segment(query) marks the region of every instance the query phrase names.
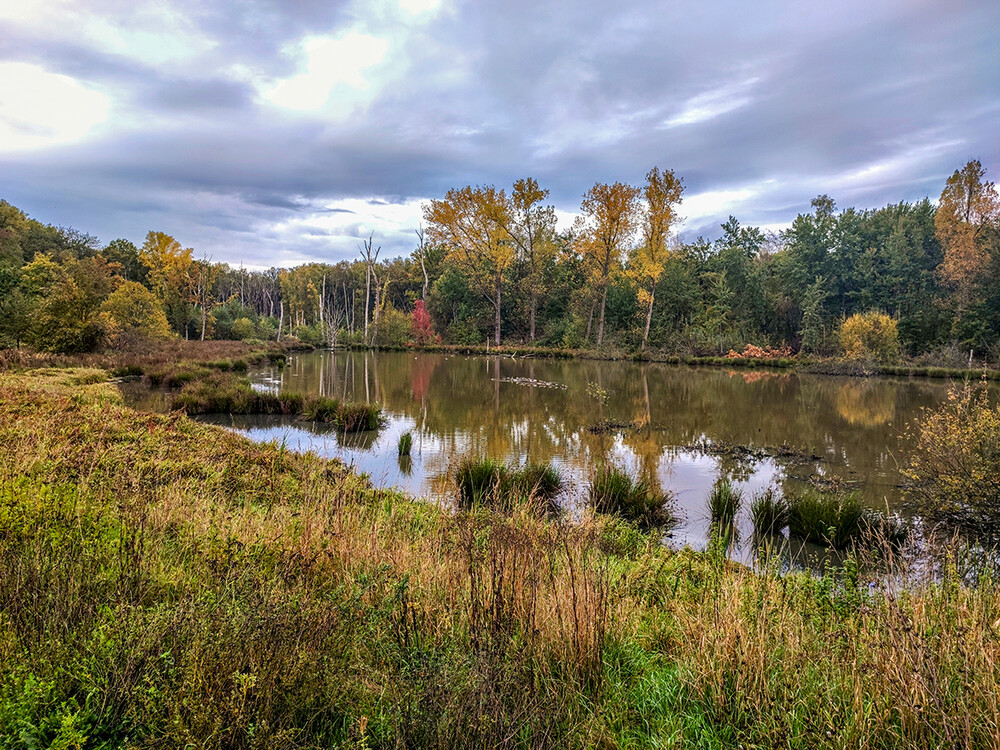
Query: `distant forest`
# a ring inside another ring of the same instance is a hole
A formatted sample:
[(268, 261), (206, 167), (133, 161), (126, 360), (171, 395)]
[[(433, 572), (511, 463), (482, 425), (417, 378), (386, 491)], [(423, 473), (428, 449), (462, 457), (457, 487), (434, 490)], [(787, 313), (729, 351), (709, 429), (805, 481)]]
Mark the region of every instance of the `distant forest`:
[(91, 234), (40, 223), (6, 201), (0, 201), (0, 347), (27, 346), (47, 352), (91, 351), (131, 336), (233, 339), (297, 338), (312, 344), (394, 347), (415, 343), (496, 344), (717, 355), (749, 344), (782, 346), (819, 355), (837, 355), (836, 329), (847, 316), (875, 309), (896, 319), (901, 346), (911, 357), (969, 357), (1000, 361), (1000, 202), (979, 161), (971, 161), (947, 180), (936, 206), (927, 199), (866, 210), (840, 209), (823, 194), (781, 234), (766, 233), (729, 217), (716, 241), (678, 242), (675, 229), (683, 212), (683, 182), (669, 170), (650, 169), (644, 185), (595, 184), (583, 198), (578, 221), (567, 231), (558, 231), (547, 191), (531, 179), (519, 180), (508, 191), (490, 186), (457, 188), (424, 206), (424, 227), (414, 229), (414, 250), (408, 258), (380, 259), (378, 236), (362, 239), (357, 260), (254, 271), (198, 259), (198, 253), (158, 230), (149, 232), (141, 246), (121, 238), (102, 246)]

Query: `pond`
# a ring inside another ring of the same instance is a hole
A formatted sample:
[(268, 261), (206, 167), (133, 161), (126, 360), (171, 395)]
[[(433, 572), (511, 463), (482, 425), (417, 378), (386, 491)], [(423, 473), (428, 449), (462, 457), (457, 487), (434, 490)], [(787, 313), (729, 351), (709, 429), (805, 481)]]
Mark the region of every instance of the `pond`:
[[(256, 440), (284, 442), (288, 448), (339, 458), (380, 486), (398, 487), (415, 496), (444, 501), (454, 493), (448, 478), (461, 458), (487, 456), (520, 463), (552, 461), (570, 482), (564, 505), (571, 514), (580, 514), (589, 476), (597, 463), (612, 461), (672, 492), (681, 523), (673, 533), (674, 544), (704, 548), (709, 532), (707, 497), (716, 478), (727, 475), (748, 497), (772, 485), (785, 492), (812, 486), (858, 491), (867, 505), (885, 510), (899, 508), (911, 439), (906, 433), (921, 409), (937, 407), (947, 396), (951, 383), (942, 380), (834, 377), (757, 369), (699, 368), (651, 363), (460, 356), (428, 353), (319, 351), (291, 355), (285, 368), (263, 367), (249, 372), (256, 388), (326, 395), (349, 401), (376, 402), (383, 405), (388, 424), (377, 432), (344, 435), (327, 426), (274, 416), (215, 416), (207, 419), (241, 431)], [(397, 457), (397, 439), (408, 430), (414, 436), (410, 459)], [(587, 429), (605, 421), (627, 427), (604, 432)], [(750, 535), (746, 506), (738, 522), (742, 538)]]

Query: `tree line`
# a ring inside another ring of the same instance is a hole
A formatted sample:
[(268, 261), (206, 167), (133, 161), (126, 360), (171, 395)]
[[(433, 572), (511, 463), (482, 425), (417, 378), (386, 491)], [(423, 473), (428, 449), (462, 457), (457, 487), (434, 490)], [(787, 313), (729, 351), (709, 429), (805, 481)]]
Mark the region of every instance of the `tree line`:
[(782, 233), (768, 233), (729, 217), (718, 240), (682, 242), (675, 233), (683, 203), (683, 182), (672, 170), (650, 169), (641, 185), (596, 183), (583, 197), (577, 221), (560, 232), (546, 189), (530, 178), (516, 181), (509, 190), (492, 186), (458, 187), (423, 206), (424, 225), (414, 229), (414, 250), (408, 257), (384, 258), (374, 234), (360, 241), (357, 260), (258, 271), (210, 261), (163, 232), (150, 231), (141, 246), (120, 238), (102, 246), (95, 237), (76, 230), (42, 224), (0, 199), (0, 345), (66, 352), (94, 350), (123, 336), (241, 339), (297, 337), (308, 343), (384, 347), (439, 341), (456, 344), (513, 343), (559, 347), (717, 354), (749, 344), (782, 346), (819, 354), (837, 353), (836, 329), (850, 315), (880, 310), (896, 321), (902, 346), (910, 356), (952, 350), (1000, 360), (1000, 201), (980, 162), (972, 160), (948, 178), (936, 205), (928, 199), (871, 209), (839, 208), (823, 194)]

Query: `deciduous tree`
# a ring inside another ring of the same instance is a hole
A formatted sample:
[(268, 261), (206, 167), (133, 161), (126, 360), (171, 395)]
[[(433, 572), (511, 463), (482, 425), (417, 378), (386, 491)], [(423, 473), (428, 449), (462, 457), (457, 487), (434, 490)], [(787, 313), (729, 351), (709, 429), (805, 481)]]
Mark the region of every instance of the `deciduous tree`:
[(936, 235), (942, 246), (944, 255), (938, 271), (943, 282), (952, 289), (957, 307), (961, 313), (968, 307), (990, 261), (986, 230), (1000, 219), (1000, 201), (993, 183), (984, 180), (986, 171), (978, 160), (972, 160), (949, 177), (941, 194), (935, 218)]
[(597, 345), (601, 346), (603, 342), (608, 285), (613, 271), (620, 267), (622, 254), (636, 231), (638, 219), (640, 189), (620, 182), (610, 184), (596, 183), (584, 196), (581, 204), (582, 220), (578, 225), (578, 250), (585, 260), (600, 303)]
[(677, 220), (676, 209), (682, 200), (683, 182), (670, 170), (661, 171), (655, 166), (646, 174), (646, 184), (643, 189), (644, 204), (641, 218), (642, 241), (635, 250), (630, 265), (640, 284), (640, 302), (646, 305), (646, 319), (641, 347), (645, 349), (648, 343), (657, 283), (663, 271), (668, 252), (667, 243), (672, 228)]
[(432, 239), (445, 245), (453, 262), (462, 269), (472, 287), (476, 289), (488, 300), (494, 311), (494, 342), (499, 346), (501, 339), (501, 312), (504, 277), (515, 259), (515, 247), (504, 227), (511, 224), (507, 199), (504, 191), (491, 186), (473, 188), (468, 186), (460, 189), (450, 189), (443, 200), (433, 200), (424, 206), (424, 218), (428, 225), (428, 233)]

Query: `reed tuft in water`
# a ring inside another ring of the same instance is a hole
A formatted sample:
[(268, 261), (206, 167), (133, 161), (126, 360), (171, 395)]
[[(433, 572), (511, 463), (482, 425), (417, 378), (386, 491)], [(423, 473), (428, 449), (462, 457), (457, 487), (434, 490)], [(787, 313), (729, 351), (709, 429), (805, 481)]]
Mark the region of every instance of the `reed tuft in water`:
[(650, 528), (661, 528), (674, 525), (677, 521), (668, 508), (671, 497), (644, 479), (634, 479), (627, 471), (610, 464), (605, 464), (597, 469), (592, 478), (589, 490), (589, 496), (591, 504), (597, 512), (614, 515)]
[(821, 493), (813, 491), (806, 491), (791, 499), (789, 505), (789, 526), (790, 534), (806, 541), (843, 550), (858, 537), (862, 530), (862, 523), (865, 513), (857, 493)]
[(507, 512), (524, 505), (533, 505), (546, 514), (556, 513), (559, 509), (556, 499), (563, 489), (564, 482), (558, 470), (548, 464), (528, 464), (522, 467), (512, 466), (490, 458), (477, 459), (466, 459), (459, 466), (454, 478), (459, 491), (459, 506), (465, 510), (480, 505)]
[(411, 451), (412, 443), (412, 433), (408, 431), (408, 432), (401, 434), (399, 438), (397, 448), (397, 452), (398, 456), (409, 456)]
[(713, 485), (708, 500), (710, 519), (713, 524), (729, 528), (735, 524), (736, 517), (742, 504), (743, 498), (742, 492), (732, 484), (731, 480), (725, 477), (720, 477)]
[(770, 487), (752, 497), (750, 508), (751, 516), (754, 532), (758, 534), (778, 534), (789, 525), (789, 503), (775, 488)]

